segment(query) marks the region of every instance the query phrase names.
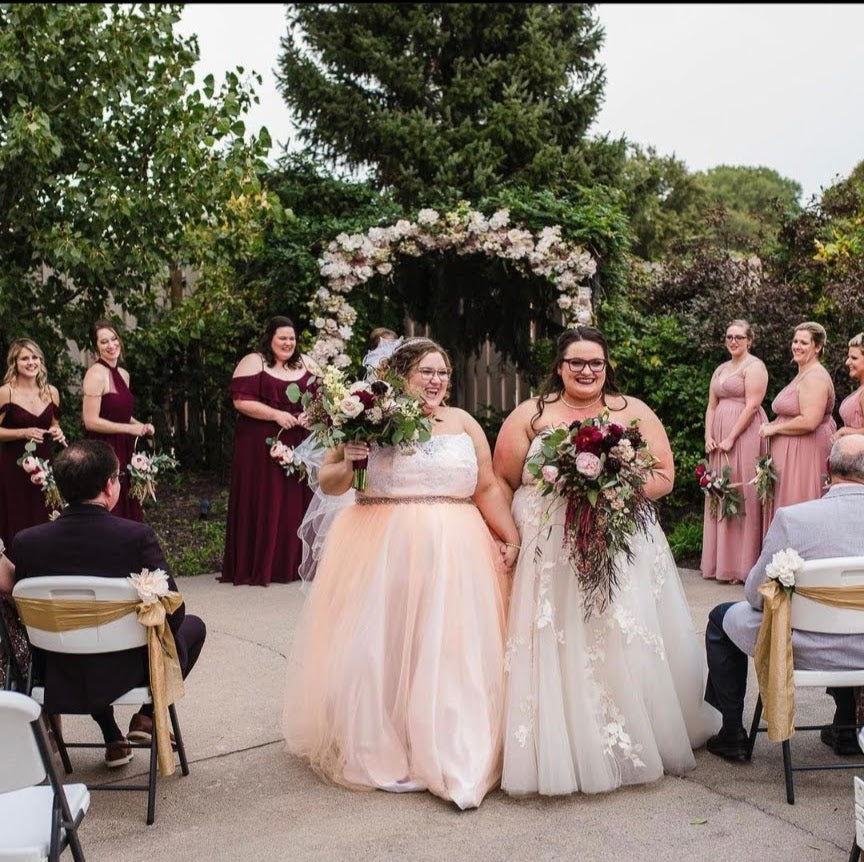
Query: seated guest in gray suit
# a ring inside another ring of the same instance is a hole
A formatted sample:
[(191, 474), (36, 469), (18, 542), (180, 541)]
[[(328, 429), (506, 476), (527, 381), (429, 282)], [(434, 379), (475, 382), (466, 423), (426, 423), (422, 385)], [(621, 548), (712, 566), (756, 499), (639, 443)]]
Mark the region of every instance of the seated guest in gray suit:
[[(722, 713), (724, 723), (719, 733), (708, 740), (706, 747), (713, 754), (731, 760), (745, 760), (747, 752), (747, 735), (742, 722), (749, 656), (753, 656), (762, 618), (763, 600), (757, 589), (765, 580), (765, 570), (776, 551), (794, 548), (804, 560), (864, 555), (864, 436), (850, 435), (839, 438), (833, 445), (828, 459), (832, 485), (823, 498), (779, 508), (765, 537), (761, 555), (747, 577), (745, 588), (746, 601), (718, 605), (710, 612), (706, 635), (706, 650), (709, 671), (705, 699)], [(792, 642), (795, 668), (816, 670), (857, 669), (864, 667), (864, 638), (857, 634), (831, 635), (792, 630)], [(853, 729), (839, 730), (837, 725), (855, 725), (855, 708), (851, 688), (827, 689), (835, 699), (836, 708), (833, 723), (822, 728), (821, 740), (838, 754), (858, 754), (859, 750)]]
[[(148, 525), (111, 515), (120, 493), (119, 464), (113, 449), (101, 440), (84, 440), (71, 444), (54, 459), (53, 470), (60, 493), (68, 504), (56, 521), (20, 531), (13, 540), (16, 582), (28, 577), (66, 575), (124, 578), (145, 568), (169, 570), (154, 531)], [(60, 654), (34, 650), (34, 671), (44, 677), (46, 713), (90, 713), (101, 729), (106, 744), (105, 763), (111, 768), (130, 762), (133, 751), (117, 725), (111, 703), (130, 689), (148, 682), (147, 647), (121, 651), (89, 655)], [(198, 659), (207, 632), (200, 618), (185, 613), (185, 602), (166, 618), (177, 645), (178, 657), (184, 679)], [(128, 740), (150, 741), (153, 725), (152, 705), (143, 705), (130, 722)], [(169, 589), (178, 590), (169, 573)]]

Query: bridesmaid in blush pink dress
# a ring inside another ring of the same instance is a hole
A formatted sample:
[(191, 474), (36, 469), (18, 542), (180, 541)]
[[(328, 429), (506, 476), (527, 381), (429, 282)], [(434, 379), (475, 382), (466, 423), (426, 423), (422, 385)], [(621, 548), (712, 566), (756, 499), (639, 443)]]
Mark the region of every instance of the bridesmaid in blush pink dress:
[(33, 455), (47, 460), (51, 458), (53, 441), (65, 446), (65, 438), (59, 423), (59, 395), (56, 388), (48, 383), (42, 351), (32, 340), (24, 338), (11, 342), (7, 357), (7, 368), (0, 390), (0, 496), (0, 536), (9, 544), (19, 530), (48, 522), (50, 513), (46, 507), (41, 489), (31, 482), (29, 474), (16, 462), (24, 456), (26, 444), (31, 441), (38, 445)]
[(762, 515), (755, 488), (750, 482), (755, 474), (755, 463), (760, 451), (759, 427), (768, 420), (761, 405), (767, 389), (768, 373), (764, 363), (749, 352), (752, 342), (752, 329), (746, 320), (734, 320), (727, 325), (725, 344), (731, 358), (716, 369), (712, 378), (706, 415), (706, 450), (712, 470), (720, 474), (727, 464), (731, 469), (730, 478), (743, 499), (744, 507), (742, 514), (721, 519), (712, 517), (708, 500), (705, 505), (701, 567), (703, 577), (742, 584), (759, 555), (762, 537)]
[(839, 408), (839, 412), (844, 425), (833, 435), (832, 441), (849, 434), (864, 434), (864, 333), (859, 333), (850, 340), (848, 346), (848, 355), (845, 363), (849, 371), (850, 378), (858, 382), (858, 388), (843, 400)]
[(771, 407), (777, 418), (760, 427), (760, 435), (771, 442), (771, 452), (778, 477), (774, 498), (763, 519), (763, 535), (767, 530), (777, 509), (784, 506), (819, 498), (823, 494), (826, 463), (836, 425), (832, 416), (835, 400), (834, 386), (830, 375), (820, 362), (826, 339), (825, 329), (816, 322), (805, 322), (796, 327), (792, 343), (793, 361), (798, 365), (798, 374), (775, 398)]
[(119, 460), (121, 488), (118, 502), (112, 511), (113, 515), (140, 522), (144, 520), (141, 503), (129, 496), (129, 479), (126, 470), (135, 449), (136, 437), (151, 436), (156, 432), (152, 424), (140, 422), (133, 417), (134, 401), (129, 385), (129, 373), (117, 365), (123, 358), (123, 346), (117, 328), (109, 320), (98, 320), (91, 327), (91, 343), (98, 360), (86, 372), (83, 383), (83, 420), (87, 438), (101, 440), (111, 446)]

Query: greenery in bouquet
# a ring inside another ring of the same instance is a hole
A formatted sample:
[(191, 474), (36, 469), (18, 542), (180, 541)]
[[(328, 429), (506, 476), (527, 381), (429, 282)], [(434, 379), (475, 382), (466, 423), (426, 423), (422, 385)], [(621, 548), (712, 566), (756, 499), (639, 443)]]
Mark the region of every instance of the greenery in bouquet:
[(53, 469), (49, 461), (33, 455), (38, 445), (30, 439), (24, 446), (24, 455), (15, 462), (28, 473), (32, 483), (40, 488), (43, 494), (45, 506), (50, 510), (52, 520), (58, 516), (60, 511), (66, 504), (59, 491), (53, 473)]
[(767, 453), (762, 455), (757, 458), (754, 478), (749, 482), (755, 486), (757, 498), (764, 509), (770, 505), (774, 498), (776, 486), (779, 476), (777, 472), (771, 454)]
[(656, 460), (649, 450), (635, 419), (626, 427), (609, 421), (607, 411), (598, 417), (572, 423), (569, 427), (542, 431), (540, 450), (527, 461), (527, 467), (543, 495), (553, 494), (566, 501), (563, 542), (583, 592), (583, 602), (586, 619), (595, 611), (602, 613), (608, 606), (618, 586), (618, 563), (621, 554), (632, 560), (631, 540), (638, 532), (645, 532), (656, 517), (654, 506), (644, 494), (644, 487), (652, 472)]
[(170, 470), (176, 470), (180, 463), (171, 456), (163, 453), (149, 454), (142, 452), (134, 452), (126, 470), (130, 481), (129, 496), (143, 504), (148, 497), (156, 501), (157, 476)]
[[(310, 423), (310, 429), (318, 445), (329, 448), (346, 442), (363, 441), (380, 445), (401, 447), (407, 455), (413, 452), (412, 445), (431, 439), (432, 421), (423, 413), (423, 401), (406, 390), (403, 380), (391, 372), (380, 373), (375, 381), (349, 381), (341, 369), (329, 365), (325, 370), (321, 381), (315, 392), (306, 392), (301, 395), (295, 383), (287, 388), (288, 399), (295, 403), (300, 400)], [(353, 487), (358, 490), (365, 490), (367, 477), (365, 462), (355, 462)]]
[(709, 500), (709, 509), (711, 517), (722, 520), (729, 516), (744, 515), (743, 497), (737, 489), (740, 483), (731, 483), (731, 465), (723, 465), (720, 475), (711, 468), (707, 461), (703, 460), (696, 467), (694, 473), (704, 495)]

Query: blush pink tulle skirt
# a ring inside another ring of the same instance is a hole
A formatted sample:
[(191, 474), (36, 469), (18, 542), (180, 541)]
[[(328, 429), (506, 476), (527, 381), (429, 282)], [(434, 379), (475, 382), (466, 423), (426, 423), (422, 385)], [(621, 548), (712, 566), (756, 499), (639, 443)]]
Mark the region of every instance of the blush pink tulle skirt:
[(291, 658), (283, 727), (290, 751), (307, 759), (315, 771), (334, 783), (356, 789), (425, 789), (464, 808), (475, 807), (500, 780), (504, 692), (504, 646), (508, 576), (500, 569), (500, 557), (478, 510), (471, 503), (423, 503), (353, 505), (339, 513), (330, 529), (315, 578), (300, 621)]

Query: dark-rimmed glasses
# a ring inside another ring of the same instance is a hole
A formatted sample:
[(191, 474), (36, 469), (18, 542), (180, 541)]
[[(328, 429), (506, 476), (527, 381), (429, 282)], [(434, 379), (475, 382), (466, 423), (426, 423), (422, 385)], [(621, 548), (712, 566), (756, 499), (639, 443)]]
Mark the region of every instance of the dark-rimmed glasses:
[(582, 372), (587, 367), (594, 373), (598, 374), (605, 370), (607, 363), (605, 359), (598, 358), (587, 360), (573, 358), (571, 359), (565, 359), (561, 362), (567, 365), (570, 371), (575, 374)]
[(436, 375), (443, 382), (448, 382), (451, 373), (447, 370), (442, 370), (426, 368), (418, 368), (417, 372), (424, 382), (430, 382)]
[(739, 342), (747, 340), (748, 336), (744, 335), (736, 334), (728, 334), (724, 337), (726, 341), (734, 341)]

